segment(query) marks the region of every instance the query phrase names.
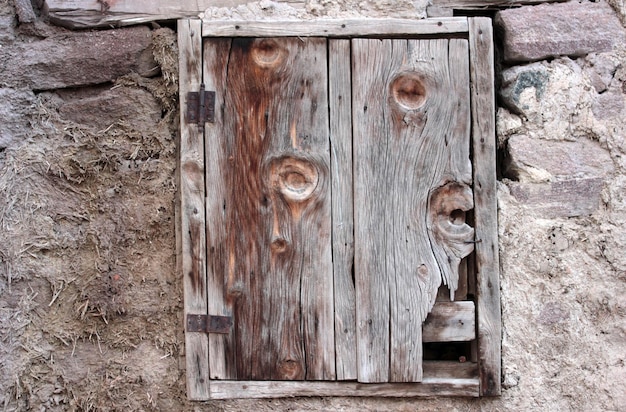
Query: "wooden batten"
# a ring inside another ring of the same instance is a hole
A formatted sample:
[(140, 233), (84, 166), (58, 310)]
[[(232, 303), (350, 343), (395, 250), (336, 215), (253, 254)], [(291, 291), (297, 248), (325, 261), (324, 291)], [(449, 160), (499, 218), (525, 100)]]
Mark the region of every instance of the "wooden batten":
[[(207, 309), (205, 231), (204, 184), (204, 139), (197, 126), (189, 123), (184, 110), (181, 110), (180, 151), (179, 165), (180, 217), (181, 267), (184, 291), (184, 314), (207, 315)], [(199, 20), (181, 20), (178, 25), (178, 41), (181, 59), (179, 63), (180, 81), (179, 95), (181, 107), (186, 107), (188, 92), (199, 90), (202, 72), (201, 29)], [(209, 358), (207, 334), (198, 332), (185, 332), (185, 338), (188, 398), (193, 399), (208, 399), (209, 382), (208, 377)]]
[(360, 397), (424, 397), (445, 396), (478, 397), (479, 383), (476, 370), (476, 364), (472, 363), (444, 362), (423, 362), (424, 380), (420, 383), (389, 383), (367, 384), (355, 382), (314, 382), (292, 381), (211, 381), (211, 399), (296, 397), (299, 396), (337, 396)]
[(444, 35), (467, 33), (468, 29), (467, 17), (450, 17), (437, 19), (421, 20), (417, 25), (415, 20), (406, 19), (388, 18), (335, 19), (266, 21), (240, 21), (203, 19), (203, 36), (212, 37), (278, 37), (289, 36), (312, 37), (360, 37), (378, 36)]
[(494, 59), (492, 21), (488, 18), (470, 18), (470, 74), (471, 78), (474, 181), (475, 223), (475, 259), (478, 333), (478, 355), (481, 386), (481, 395), (493, 396), (501, 394), (501, 323), (498, 232), (497, 225), (495, 116)]

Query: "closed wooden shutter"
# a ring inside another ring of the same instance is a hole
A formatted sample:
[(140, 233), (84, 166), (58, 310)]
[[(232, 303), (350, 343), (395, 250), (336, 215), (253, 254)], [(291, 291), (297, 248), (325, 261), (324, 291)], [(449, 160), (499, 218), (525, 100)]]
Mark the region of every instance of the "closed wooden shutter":
[[(459, 395), (479, 389), (479, 355), (475, 349), (467, 365), (424, 363), (424, 344), (434, 341), (476, 341), (475, 323), (476, 267), (484, 261), (474, 259), (475, 231), (467, 222), (482, 215), (474, 212), (475, 188), (470, 151), (472, 139), (471, 41), (462, 35), (442, 38), (369, 38), (285, 37), (278, 28), (279, 36), (206, 38), (202, 44), (201, 62), (203, 87), (215, 92), (215, 119), (199, 129), (203, 143), (205, 233), (186, 236), (183, 228), (182, 244), (205, 240), (207, 249), (198, 251), (196, 261), (182, 259), (187, 301), (204, 303), (186, 305), (186, 314), (228, 317), (233, 324), (219, 333), (209, 333), (197, 338), (188, 326), (187, 356), (189, 392), (191, 398), (232, 397), (237, 388), (227, 381), (240, 381), (254, 393), (233, 396), (283, 396), (291, 389), (302, 395), (304, 388), (288, 381), (332, 381), (341, 386), (318, 386), (329, 393), (362, 394), (368, 385), (355, 389), (353, 382), (384, 385), (383, 390), (419, 395), (449, 371), (452, 377), (444, 386), (453, 393), (455, 378)], [(183, 114), (183, 140), (195, 132), (187, 114)], [(181, 63), (181, 101), (186, 104), (183, 69), (194, 65)], [(189, 171), (181, 142), (181, 180)], [(199, 29), (192, 24), (179, 26), (179, 36)], [(207, 273), (202, 279), (185, 269), (185, 264)], [(184, 221), (185, 186), (184, 182), (181, 198)], [(438, 30), (430, 21), (423, 30)]]

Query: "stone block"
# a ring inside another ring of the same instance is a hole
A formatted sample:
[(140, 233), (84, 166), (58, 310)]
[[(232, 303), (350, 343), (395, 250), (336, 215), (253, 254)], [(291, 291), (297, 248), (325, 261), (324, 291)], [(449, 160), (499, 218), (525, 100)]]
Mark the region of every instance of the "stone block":
[(151, 31), (146, 27), (136, 27), (132, 28), (93, 32), (71, 32), (28, 43), (17, 43), (0, 48), (0, 58), (2, 62), (3, 76), (0, 82), (11, 87), (26, 87), (36, 90), (47, 90), (105, 83), (131, 72), (135, 72), (145, 75), (152, 74), (157, 66), (152, 57), (151, 44)]
[(567, 3), (549, 4), (544, 4), (500, 11), (496, 17), (496, 25), (504, 35), (504, 57), (507, 62), (529, 62), (559, 56), (580, 56), (595, 52), (611, 51), (615, 45), (621, 45), (626, 37), (624, 29), (615, 13), (609, 5), (604, 2), (593, 3), (572, 1)]
[(508, 139), (508, 151), (509, 155), (506, 174), (521, 181), (530, 182), (578, 178), (604, 177), (612, 173), (614, 169), (613, 162), (608, 152), (596, 143), (587, 139), (580, 139), (576, 141), (558, 141), (533, 139), (522, 135), (516, 135)]
[(507, 185), (512, 196), (521, 204), (543, 218), (575, 217), (589, 215), (593, 213), (599, 206), (601, 193), (604, 186), (604, 178), (591, 178), (589, 179), (575, 179), (557, 182), (539, 183), (507, 182)]
[(134, 128), (148, 132), (153, 131), (161, 119), (161, 107), (149, 91), (133, 87), (116, 87), (112, 89), (108, 88), (88, 88), (66, 91), (57, 91), (63, 101), (59, 105), (59, 113), (63, 118), (99, 129), (104, 129), (117, 122), (124, 121), (131, 123)]

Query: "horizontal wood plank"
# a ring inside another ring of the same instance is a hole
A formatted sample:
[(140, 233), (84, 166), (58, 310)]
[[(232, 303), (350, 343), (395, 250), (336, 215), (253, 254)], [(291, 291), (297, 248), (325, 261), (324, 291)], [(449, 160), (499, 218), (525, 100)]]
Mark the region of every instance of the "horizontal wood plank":
[[(214, 0), (126, 0), (46, 0), (46, 7), (51, 23), (72, 29), (98, 28), (127, 26), (162, 20), (173, 20), (188, 17), (196, 17), (210, 7), (219, 3), (219, 7), (235, 7), (249, 2), (249, 0), (222, 0), (218, 2)], [(297, 8), (302, 8), (304, 2), (297, 0), (282, 0)]]
[(469, 341), (475, 339), (475, 306), (473, 301), (456, 301), (454, 302), (437, 302), (423, 324), (423, 342)]
[(422, 383), (396, 383), (366, 384), (355, 382), (315, 382), (293, 381), (280, 382), (274, 381), (211, 381), (211, 399), (260, 398), (293, 397), (302, 396), (339, 396), (362, 397), (418, 397), (451, 396), (478, 397), (478, 391), (479, 383), (477, 378), (456, 379), (442, 378), (424, 378)]
[(340, 37), (375, 36), (380, 35), (389, 36), (425, 35), (467, 33), (468, 29), (467, 18), (463, 17), (420, 20), (390, 18), (386, 19), (336, 19), (264, 21), (203, 20), (203, 36), (208, 37), (271, 37), (292, 36), (311, 37), (309, 36)]

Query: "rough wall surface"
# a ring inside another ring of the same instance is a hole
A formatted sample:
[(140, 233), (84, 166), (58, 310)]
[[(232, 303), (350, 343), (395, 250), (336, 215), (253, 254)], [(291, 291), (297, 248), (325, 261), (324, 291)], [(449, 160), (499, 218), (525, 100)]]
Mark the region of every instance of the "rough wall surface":
[[(619, 411), (626, 405), (625, 379), (626, 331), (626, 233), (626, 51), (623, 44), (610, 51), (502, 67), (497, 118), (500, 153), (499, 214), (503, 324), (503, 396), (495, 399), (381, 399), (309, 398), (189, 403), (185, 395), (181, 281), (175, 274), (174, 200), (176, 187), (177, 50), (172, 30), (141, 28), (73, 34), (38, 21), (18, 22), (14, 6), (0, 3), (0, 293), (0, 404), (6, 411), (125, 410), (215, 410), (232, 411), (319, 410), (406, 411), (420, 409), (438, 411), (500, 410)], [(379, 1), (309, 1), (309, 13), (423, 16), (422, 3)], [(624, 24), (624, 3), (610, 1)], [(71, 43), (90, 45), (76, 51), (77, 60), (72, 60)], [(55, 59), (54, 49), (67, 56), (66, 64)], [(141, 42), (118, 42), (139, 36)], [(78, 63), (88, 65), (74, 73)], [(94, 67), (103, 69), (85, 76)]]

